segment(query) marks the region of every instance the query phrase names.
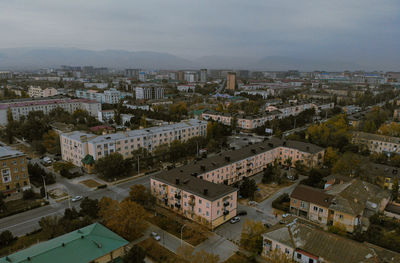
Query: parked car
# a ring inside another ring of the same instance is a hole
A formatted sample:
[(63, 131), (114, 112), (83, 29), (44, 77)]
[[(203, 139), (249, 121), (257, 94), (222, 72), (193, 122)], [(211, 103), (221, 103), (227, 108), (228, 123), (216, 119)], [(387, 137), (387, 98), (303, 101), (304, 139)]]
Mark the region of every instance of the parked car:
[(161, 237), (155, 232), (152, 232), (151, 235), (156, 241), (160, 241)]
[(71, 201), (73, 202), (77, 202), (83, 199), (83, 197), (81, 196), (76, 196), (72, 198)]
[(284, 214), (283, 213), (282, 218), (285, 218), (289, 216), (291, 214), (286, 214), (288, 213)]
[(50, 165), (52, 162), (51, 158), (46, 156), (44, 158), (43, 156), (42, 163), (45, 165)]
[(240, 211), (236, 214), (239, 216), (243, 216), (247, 215), (247, 211)]
[(240, 221), (240, 217), (238, 216), (236, 216), (229, 221), (231, 222), (229, 223), (234, 224)]
[(250, 201), (249, 200), (248, 205), (253, 206), (257, 205), (257, 202), (255, 201)]

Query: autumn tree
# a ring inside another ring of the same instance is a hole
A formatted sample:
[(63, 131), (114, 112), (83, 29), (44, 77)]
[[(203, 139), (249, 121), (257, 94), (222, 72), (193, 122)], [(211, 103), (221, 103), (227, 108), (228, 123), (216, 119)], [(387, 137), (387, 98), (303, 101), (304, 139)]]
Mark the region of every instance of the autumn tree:
[(395, 200), (396, 201), (398, 197), (399, 189), (399, 182), (398, 177), (396, 177), (393, 179), (392, 190), (392, 196), (393, 200)]
[(328, 147), (326, 150), (324, 157), (324, 163), (326, 166), (331, 167), (338, 161), (339, 157), (338, 150), (331, 147)]
[(145, 230), (147, 226), (145, 219), (146, 213), (143, 207), (135, 202), (129, 200), (125, 200), (121, 202), (105, 197), (100, 200), (99, 205), (100, 208), (99, 213), (100, 217), (102, 217), (104, 221), (106, 226), (128, 240), (133, 240), (139, 237)]
[(155, 201), (155, 197), (151, 194), (150, 189), (146, 188), (144, 185), (138, 184), (137, 185), (133, 185), (130, 190), (128, 199), (137, 203), (144, 207), (149, 209), (154, 208)]
[(269, 253), (267, 257), (269, 263), (295, 263), (295, 261), (289, 257), (286, 253), (284, 253), (281, 251), (277, 249), (275, 249)]
[(265, 228), (262, 222), (261, 221), (257, 221), (246, 219), (246, 220), (243, 226), (240, 243), (242, 247), (256, 254), (260, 253), (262, 250), (263, 239), (261, 235), (265, 230)]
[(218, 263), (219, 261), (219, 256), (211, 253), (207, 253), (205, 250), (201, 250), (194, 253), (194, 247), (188, 246), (189, 245), (184, 245), (177, 248), (177, 255), (178, 255), (183, 259), (190, 263)]
[(82, 215), (86, 215), (94, 219), (98, 218), (99, 208), (99, 201), (96, 199), (90, 199), (89, 197), (85, 197), (81, 202), (80, 204), (80, 208), (81, 208), (80, 212)]
[(332, 168), (332, 173), (335, 174), (347, 175), (347, 176), (356, 174), (358, 168), (361, 161), (361, 160), (360, 156), (351, 152), (347, 152), (343, 154), (343, 155), (334, 165)]
[(60, 139), (58, 134), (57, 132), (53, 130), (49, 130), (48, 132), (43, 135), (43, 139), (42, 143), (47, 152), (54, 154), (58, 154), (61, 153), (60, 143)]

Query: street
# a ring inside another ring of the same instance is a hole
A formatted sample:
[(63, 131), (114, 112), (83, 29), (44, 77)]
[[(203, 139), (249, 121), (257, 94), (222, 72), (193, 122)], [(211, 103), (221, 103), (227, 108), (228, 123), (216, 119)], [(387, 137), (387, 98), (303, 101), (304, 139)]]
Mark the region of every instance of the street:
[[(11, 231), (15, 236), (20, 236), (33, 231), (39, 228), (38, 223), (42, 217), (57, 215), (63, 215), (65, 209), (69, 207), (70, 200), (65, 200), (60, 202), (51, 202), (51, 204), (46, 206), (34, 209), (8, 217), (0, 219), (0, 232), (7, 230)], [(130, 187), (136, 184), (142, 184), (149, 188), (149, 175), (147, 175), (133, 180), (116, 185), (110, 186), (104, 189), (100, 189), (93, 191), (88, 191), (86, 187), (82, 186), (83, 188), (74, 184), (69, 183), (71, 188), (69, 190), (71, 196), (80, 195), (94, 199), (100, 199), (104, 196), (112, 198), (120, 201), (129, 195)], [(71, 207), (79, 208), (80, 202), (71, 202)]]

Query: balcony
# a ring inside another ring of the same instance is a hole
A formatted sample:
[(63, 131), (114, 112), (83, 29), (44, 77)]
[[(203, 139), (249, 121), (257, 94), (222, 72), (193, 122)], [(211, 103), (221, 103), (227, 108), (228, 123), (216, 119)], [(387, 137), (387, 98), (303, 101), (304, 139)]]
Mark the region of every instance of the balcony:
[(175, 206), (176, 208), (180, 209), (181, 208), (181, 204), (180, 203), (176, 203)]
[(181, 199), (181, 194), (179, 193), (177, 194), (175, 194), (175, 198), (177, 199)]
[(188, 203), (190, 206), (194, 206), (195, 204), (195, 200), (194, 199), (190, 199), (188, 202)]
[(225, 216), (229, 214), (229, 211), (228, 210), (224, 210), (223, 213), (224, 217)]
[(230, 206), (228, 205), (231, 204), (227, 201), (223, 203), (224, 207)]

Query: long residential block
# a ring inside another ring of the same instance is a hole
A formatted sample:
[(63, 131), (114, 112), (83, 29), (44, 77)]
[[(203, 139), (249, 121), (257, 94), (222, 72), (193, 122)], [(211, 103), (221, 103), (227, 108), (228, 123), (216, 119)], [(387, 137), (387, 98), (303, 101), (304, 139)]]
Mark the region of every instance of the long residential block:
[(360, 132), (353, 132), (352, 137), (352, 143), (358, 145), (362, 148), (371, 152), (389, 154), (393, 153), (397, 154), (400, 153), (400, 138), (396, 137), (389, 136), (370, 133)]
[(290, 159), (293, 165), (298, 161), (309, 167), (317, 166), (321, 164), (324, 156), (324, 149), (318, 146), (307, 143), (293, 141), (289, 141), (273, 138), (273, 139), (260, 143), (248, 146), (238, 150), (228, 151), (212, 157), (193, 162), (187, 165), (166, 171), (151, 177), (151, 189), (152, 193), (157, 199), (160, 204), (186, 217), (204, 224), (212, 228), (217, 226), (227, 221), (236, 215), (237, 203), (237, 189), (233, 188), (229, 186), (246, 178), (261, 172), (269, 165), (277, 161), (281, 164), (284, 164), (286, 160)]
[(98, 113), (101, 109), (101, 104), (95, 101), (84, 99), (74, 99), (59, 97), (53, 97), (55, 98), (25, 99), (18, 99), (8, 100), (0, 102), (0, 124), (4, 125), (8, 124), (7, 115), (8, 110), (10, 110), (12, 114), (14, 120), (19, 120), (23, 116), (27, 117), (30, 112), (35, 111), (43, 111), (43, 113), (47, 114), (54, 109), (61, 108), (70, 113), (72, 113), (78, 109), (85, 110), (92, 116), (98, 118)]
[(86, 132), (76, 131), (68, 133), (64, 133), (60, 135), (60, 141), (62, 157), (63, 160), (72, 162), (75, 166), (83, 166), (82, 160), (88, 155), (94, 160), (104, 157), (112, 153), (117, 152), (121, 154), (126, 158), (132, 156), (132, 151), (142, 148), (152, 151), (157, 147), (164, 144), (169, 144), (176, 139), (184, 142), (191, 138), (199, 136), (206, 136), (207, 130), (207, 122), (191, 119), (178, 123), (162, 126), (116, 133), (97, 136)]

